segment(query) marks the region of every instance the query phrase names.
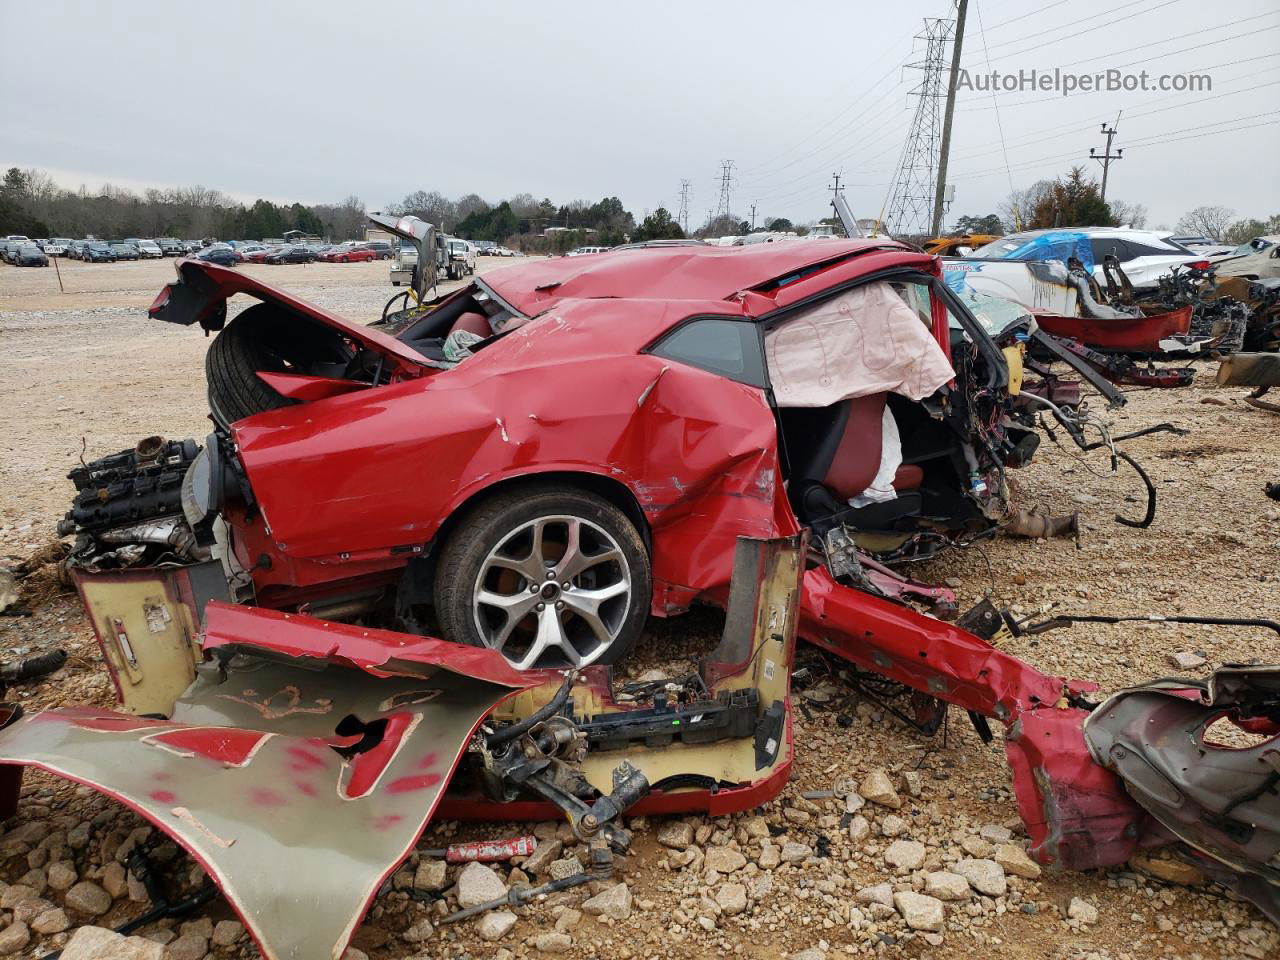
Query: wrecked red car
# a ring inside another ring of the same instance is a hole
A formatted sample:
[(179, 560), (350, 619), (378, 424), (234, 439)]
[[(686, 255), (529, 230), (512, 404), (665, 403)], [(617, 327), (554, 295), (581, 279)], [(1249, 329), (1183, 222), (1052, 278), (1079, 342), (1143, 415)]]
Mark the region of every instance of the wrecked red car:
[[(1118, 695), (1100, 715), (1089, 682), (1046, 675), (998, 649), (1005, 631), (1067, 625), (1017, 623), (985, 603), (950, 623), (917, 610), (915, 601), (953, 602), (948, 593), (905, 581), (883, 563), (1013, 517), (1004, 471), (1028, 461), (1037, 441), (1020, 395), (1024, 326), (983, 323), (941, 281), (937, 260), (891, 241), (857, 240), (714, 248), (645, 249), (536, 263), (490, 274), (439, 300), (366, 327), (235, 272), (187, 260), (150, 310), (154, 318), (219, 331), (206, 357), (214, 431), (204, 445), (155, 438), (72, 471), (78, 494), (62, 531), (78, 537), (70, 560), (125, 710), (12, 712), (0, 733), (0, 762), (38, 765), (126, 801), (204, 863), (269, 957), (335, 955), (432, 813), (509, 820), (563, 814), (601, 853), (627, 848), (621, 812), (736, 811), (764, 801), (783, 788), (791, 758), (788, 686), (794, 637), (911, 689), (921, 717), (961, 706), (985, 739), (998, 719), (1034, 856), (1079, 869), (1124, 862), (1135, 849), (1180, 840), (1267, 909), (1280, 904), (1272, 866), (1280, 795), (1263, 774), (1198, 780), (1176, 765), (1134, 764), (1130, 733), (1172, 701), (1169, 723), (1184, 731), (1223, 715), (1274, 738), (1280, 721), (1270, 673), (1238, 679), (1230, 695), (1188, 683), (1154, 697)], [(648, 615), (674, 616), (700, 600), (727, 608), (723, 644), (680, 684), (618, 691), (608, 666), (627, 654)], [(1178, 830), (1168, 824), (1183, 790), (1215, 817)], [(273, 868), (317, 876), (303, 899), (271, 889)], [(335, 848), (353, 866), (341, 882), (306, 858)], [(1220, 752), (1214, 769), (1257, 763), (1257, 756)], [(240, 292), (260, 301), (230, 317), (227, 301)], [(1247, 837), (1231, 812), (1238, 807), (1252, 818)]]

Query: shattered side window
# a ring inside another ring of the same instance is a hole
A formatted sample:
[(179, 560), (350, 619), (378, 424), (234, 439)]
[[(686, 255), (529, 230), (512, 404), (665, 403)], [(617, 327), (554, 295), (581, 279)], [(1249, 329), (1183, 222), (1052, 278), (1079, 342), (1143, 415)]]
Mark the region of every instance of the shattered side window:
[(678, 361), (749, 385), (763, 387), (765, 383), (763, 364), (758, 335), (754, 324), (742, 321), (707, 318), (686, 323), (671, 333), (651, 351), (654, 355)]

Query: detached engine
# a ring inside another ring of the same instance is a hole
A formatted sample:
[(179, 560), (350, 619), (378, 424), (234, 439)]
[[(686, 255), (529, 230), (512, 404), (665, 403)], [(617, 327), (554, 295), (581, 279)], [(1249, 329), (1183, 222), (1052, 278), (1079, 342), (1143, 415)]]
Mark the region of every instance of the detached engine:
[(61, 536), (77, 535), (70, 562), (91, 569), (105, 569), (172, 562), (187, 563), (211, 559), (209, 547), (200, 545), (183, 511), (183, 483), (202, 449), (194, 439), (171, 441), (155, 435), (143, 439), (133, 448), (76, 467), (67, 475), (77, 489), (70, 509), (57, 528)]

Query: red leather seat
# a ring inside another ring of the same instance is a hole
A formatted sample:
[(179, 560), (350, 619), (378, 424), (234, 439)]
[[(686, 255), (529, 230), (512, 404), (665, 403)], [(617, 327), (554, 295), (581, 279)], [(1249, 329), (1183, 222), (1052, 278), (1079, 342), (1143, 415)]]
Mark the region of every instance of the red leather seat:
[[(874, 480), (879, 469), (883, 445), (883, 416), (887, 395), (883, 393), (856, 398), (848, 401), (849, 415), (822, 483), (842, 500), (848, 500), (863, 492)], [(918, 489), (923, 479), (923, 471), (919, 466), (904, 464), (898, 468), (893, 481), (894, 490)]]
[(895, 490), (899, 491), (919, 489), (924, 478), (924, 471), (920, 466), (913, 464), (902, 464), (896, 472), (892, 484)]
[(494, 335), (488, 319), (482, 312), (466, 312), (459, 315), (451, 327), (449, 333), (463, 330), (487, 338)]

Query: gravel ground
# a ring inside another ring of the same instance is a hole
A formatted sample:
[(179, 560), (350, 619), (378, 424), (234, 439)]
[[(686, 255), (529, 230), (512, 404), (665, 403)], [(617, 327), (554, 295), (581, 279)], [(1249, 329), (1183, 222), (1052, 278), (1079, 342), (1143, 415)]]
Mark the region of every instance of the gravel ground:
[[(743, 817), (638, 823), (636, 849), (621, 875), (628, 887), (583, 906), (599, 887), (561, 894), (519, 913), (509, 931), (503, 918), (430, 930), (438, 908), (397, 891), (381, 899), (354, 942), (374, 958), (537, 955), (561, 951), (571, 957), (723, 956), (837, 958), (871, 950), (885, 957), (1206, 958), (1280, 956), (1280, 935), (1257, 911), (1211, 886), (1191, 887), (1159, 878), (1193, 879), (1166, 862), (1095, 873), (1035, 873), (1016, 856), (1022, 837), (1001, 744), (983, 745), (960, 716), (935, 738), (922, 737), (836, 683), (797, 719), (798, 773), (781, 798)], [(1157, 435), (1124, 445), (1150, 472), (1161, 496), (1157, 520), (1146, 532), (1116, 524), (1113, 514), (1142, 515), (1141, 487), (1133, 473), (1110, 474), (1104, 454), (1079, 455), (1045, 441), (1033, 464), (1016, 476), (1024, 505), (1082, 514), (1081, 542), (999, 540), (916, 567), (919, 579), (952, 583), (966, 606), (990, 592), (996, 602), (1029, 613), (1050, 602), (1069, 612), (1280, 616), (1280, 506), (1262, 496), (1263, 483), (1280, 479), (1280, 419), (1240, 403), (1241, 389), (1217, 389), (1207, 364), (1187, 390), (1129, 392), (1129, 405), (1113, 416), (1117, 433), (1168, 421), (1190, 430), (1188, 436)], [(143, 311), (173, 270), (169, 263), (94, 265), (60, 263), (68, 293), (58, 293), (55, 271), (0, 268), (0, 407), (7, 422), (0, 438), (0, 563), (16, 563), (49, 541), (72, 491), (65, 472), (78, 460), (129, 447), (143, 434), (202, 437), (207, 431), (200, 333), (149, 321)], [(22, 808), (0, 839), (0, 915), (0, 955), (38, 956), (87, 922), (110, 926), (142, 911), (115, 864), (138, 818), (81, 788), (29, 773)], [(1045, 670), (1098, 681), (1105, 692), (1173, 671), (1172, 652), (1197, 652), (1207, 660), (1197, 676), (1228, 660), (1280, 661), (1278, 638), (1243, 629), (1129, 625), (1083, 628), (1012, 640), (1006, 649)], [(0, 618), (0, 648), (6, 658), (62, 644), (72, 655), (67, 667), (45, 682), (12, 688), (9, 696), (34, 705), (110, 701), (111, 691), (77, 600), (62, 594), (39, 604), (32, 618)], [(385, 264), (246, 267), (341, 314), (372, 319), (390, 294)], [(191, 921), (146, 927), (171, 960), (253, 955), (219, 902)], [(653, 627), (642, 644), (633, 671), (677, 660), (718, 633), (717, 617), (704, 613)], [(397, 884), (455, 902), (457, 874), (414, 859)], [(422, 844), (511, 833), (533, 825), (464, 826), (433, 824)], [(802, 792), (834, 788), (842, 795), (809, 802)], [(550, 823), (536, 828), (546, 843), (558, 833)], [(958, 898), (935, 904), (903, 894)], [(1001, 862), (972, 868), (962, 859)]]

